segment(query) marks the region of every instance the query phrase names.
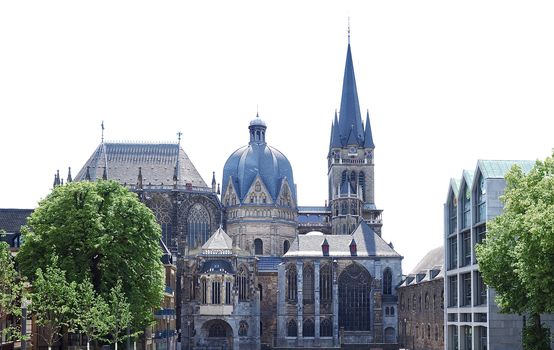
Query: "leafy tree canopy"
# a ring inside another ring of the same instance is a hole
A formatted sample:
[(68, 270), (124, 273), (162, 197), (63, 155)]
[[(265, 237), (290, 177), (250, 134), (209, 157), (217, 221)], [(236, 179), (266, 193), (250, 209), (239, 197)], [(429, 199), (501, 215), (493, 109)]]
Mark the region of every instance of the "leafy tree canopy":
[(7, 340), (21, 339), (20, 321), (22, 303), (25, 297), (23, 282), (19, 277), (14, 265), (14, 262), (9, 249), (9, 245), (4, 242), (0, 242), (0, 321), (9, 315), (17, 321), (15, 324), (0, 325), (0, 345), (4, 336)]
[(497, 294), (496, 301), (503, 312), (523, 314), (529, 314), (537, 336), (540, 332), (540, 314), (554, 312), (554, 160), (551, 156), (544, 161), (538, 161), (528, 174), (524, 174), (519, 167), (512, 168), (506, 176), (507, 186), (503, 196), (504, 210), (502, 214), (487, 223), (487, 237), (484, 243), (477, 246), (476, 251), (481, 273), (486, 284), (494, 288)]
[(150, 323), (152, 319), (152, 309), (159, 307), (163, 294), (163, 273), (160, 258), (162, 253), (159, 244), (162, 232), (151, 211), (137, 199), (136, 195), (114, 181), (99, 181), (95, 182), (76, 182), (56, 187), (39, 205), (28, 220), (27, 226), (23, 228), (24, 242), (18, 255), (21, 269), (23, 273), (33, 279), (37, 268), (48, 265), (53, 256), (58, 256), (58, 266), (65, 271), (68, 281), (82, 282), (91, 279), (95, 291), (105, 298), (113, 287), (121, 280), (123, 290), (129, 302), (133, 316), (133, 327), (138, 330)]

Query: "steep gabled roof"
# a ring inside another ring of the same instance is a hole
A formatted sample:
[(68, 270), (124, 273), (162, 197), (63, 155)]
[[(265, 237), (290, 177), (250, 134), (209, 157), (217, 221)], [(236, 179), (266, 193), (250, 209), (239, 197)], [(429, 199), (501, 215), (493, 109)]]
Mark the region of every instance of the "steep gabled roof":
[(528, 173), (535, 164), (535, 161), (527, 160), (478, 160), (477, 167), (481, 172), (484, 178), (504, 178), (507, 172), (515, 165), (520, 167), (524, 173)]
[(124, 143), (108, 142), (99, 145), (74, 179), (76, 181), (82, 181), (86, 179), (87, 166), (89, 167), (90, 181), (101, 179), (105, 168), (107, 164), (107, 178), (115, 180), (122, 184), (137, 184), (138, 168), (141, 167), (144, 185), (172, 185), (175, 172), (175, 167), (178, 163), (177, 175), (179, 184), (184, 185), (189, 183), (196, 187), (208, 187), (187, 155), (177, 143)]
[(367, 225), (365, 222), (362, 222), (351, 235), (329, 235), (318, 232), (311, 232), (304, 235), (299, 235), (291, 245), (289, 250), (283, 257), (295, 257), (299, 256), (306, 257), (324, 257), (321, 246), (325, 239), (329, 245), (329, 257), (351, 257), (350, 245), (353, 239), (357, 246), (356, 257), (387, 257), (402, 258), (399, 254)]
[(25, 225), (29, 216), (33, 213), (34, 209), (0, 209), (0, 230), (3, 230), (7, 233), (19, 233), (21, 226)]

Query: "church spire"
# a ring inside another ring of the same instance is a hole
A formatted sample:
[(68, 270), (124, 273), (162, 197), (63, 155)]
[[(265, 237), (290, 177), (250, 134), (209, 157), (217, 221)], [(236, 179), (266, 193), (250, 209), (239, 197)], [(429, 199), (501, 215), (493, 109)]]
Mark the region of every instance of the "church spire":
[(335, 112), (334, 119), (332, 123), (330, 142), (329, 150), (330, 152), (332, 148), (338, 148), (342, 147), (341, 143), (339, 125), (337, 113), (336, 109)]
[(375, 147), (372, 136), (371, 126), (369, 116), (369, 111), (367, 111), (365, 126), (364, 145), (364, 147), (369, 148), (373, 148)]
[(352, 58), (350, 42), (348, 45), (344, 76), (340, 109), (339, 127), (340, 131), (340, 141), (343, 146), (356, 145), (363, 145), (364, 138), (362, 122), (358, 97)]

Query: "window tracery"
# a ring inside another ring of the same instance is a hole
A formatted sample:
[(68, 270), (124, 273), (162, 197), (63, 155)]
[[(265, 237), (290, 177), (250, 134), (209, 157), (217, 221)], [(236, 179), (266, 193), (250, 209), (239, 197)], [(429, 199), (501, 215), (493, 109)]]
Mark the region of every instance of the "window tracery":
[(290, 337), (297, 337), (297, 324), (295, 320), (296, 319), (292, 319), (288, 322), (287, 329), (287, 336)]
[(244, 266), (241, 266), (238, 271), (237, 276), (238, 291), (239, 297), (239, 301), (244, 301), (248, 300), (249, 295), (248, 290), (249, 290), (248, 283), (249, 276), (248, 271)]
[(371, 277), (368, 271), (364, 268), (357, 264), (351, 264), (339, 275), (339, 327), (344, 327), (345, 330), (352, 331), (366, 331), (370, 329), (370, 299)]
[(320, 272), (320, 283), (321, 303), (330, 303), (332, 300), (332, 277), (330, 264), (326, 264), (321, 267)]
[(322, 320), (320, 324), (320, 336), (323, 337), (331, 337), (332, 335), (332, 322), (327, 318), (326, 318)]
[(312, 304), (314, 301), (314, 272), (313, 268), (309, 265), (305, 265), (303, 269), (303, 300), (304, 304)]
[(303, 322), (303, 331), (302, 333), (303, 337), (313, 337), (315, 336), (314, 323), (312, 319), (308, 319)]
[(208, 240), (210, 233), (210, 218), (209, 214), (207, 210), (202, 204), (196, 203), (190, 209), (187, 217), (188, 225), (188, 243), (190, 248), (195, 248), (202, 245)]
[(287, 300), (294, 302), (297, 300), (297, 276), (296, 267), (292, 264), (287, 270), (286, 276), (287, 278)]
[(383, 294), (386, 295), (391, 295), (392, 293), (392, 273), (390, 269), (390, 268), (387, 267), (384, 271), (383, 274)]

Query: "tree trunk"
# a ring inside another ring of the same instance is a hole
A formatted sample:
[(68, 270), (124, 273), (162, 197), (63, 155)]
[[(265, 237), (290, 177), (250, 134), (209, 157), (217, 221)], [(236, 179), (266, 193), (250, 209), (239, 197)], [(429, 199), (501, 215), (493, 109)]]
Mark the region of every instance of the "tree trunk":
[(116, 340), (115, 345), (115, 350), (118, 350), (118, 344)]
[(87, 336), (87, 350), (90, 350), (90, 341)]
[(523, 346), (524, 350), (551, 350), (550, 343), (550, 331), (547, 327), (543, 327), (541, 323), (540, 314), (536, 313), (532, 313), (530, 317), (530, 321), (528, 325), (526, 325), (523, 331)]

